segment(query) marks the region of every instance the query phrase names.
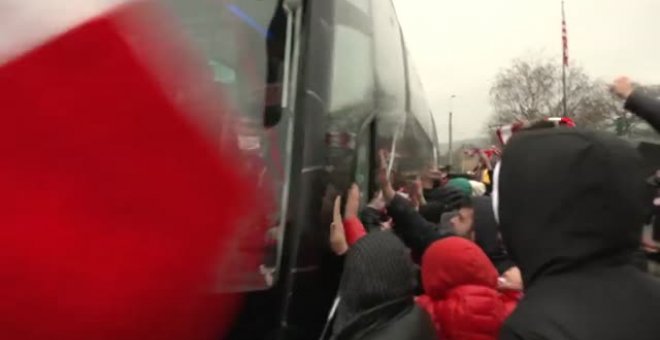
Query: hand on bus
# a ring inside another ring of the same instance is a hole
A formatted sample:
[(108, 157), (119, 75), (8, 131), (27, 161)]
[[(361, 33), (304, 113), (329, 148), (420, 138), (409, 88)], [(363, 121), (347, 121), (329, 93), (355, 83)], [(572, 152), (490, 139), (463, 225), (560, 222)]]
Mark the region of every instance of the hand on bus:
[(360, 190), (357, 184), (353, 183), (348, 191), (346, 204), (344, 212), (344, 218), (347, 219), (358, 216), (359, 211), (360, 197)]
[(434, 185), (434, 181), (439, 179), (438, 176), (439, 171), (438, 170), (436, 165), (427, 165), (423, 170), (420, 178), (423, 189), (433, 189)]
[(660, 252), (660, 251), (656, 243), (651, 239), (642, 239), (641, 246), (643, 251), (647, 253), (656, 253)]
[(379, 150), (379, 160), (378, 183), (382, 190), (385, 201), (388, 203), (397, 195), (388, 176), (387, 169), (387, 156), (385, 150)]
[(418, 208), (427, 204), (427, 203), (424, 196), (424, 188), (421, 177), (418, 177), (412, 182), (411, 187), (411, 193), (413, 201), (417, 206)]
[(349, 247), (346, 239), (343, 222), (343, 219), (341, 215), (341, 197), (337, 196), (334, 203), (333, 216), (333, 221), (330, 226), (330, 246), (333, 252), (337, 255), (343, 255), (348, 251)]
[(613, 93), (622, 99), (627, 99), (632, 93), (634, 89), (633, 85), (631, 81), (628, 77), (620, 77), (615, 80), (613, 85), (611, 89)]
[(369, 202), (368, 207), (370, 207), (378, 211), (381, 211), (385, 209), (386, 205), (386, 203), (383, 196), (382, 190), (379, 190), (376, 194), (374, 198)]

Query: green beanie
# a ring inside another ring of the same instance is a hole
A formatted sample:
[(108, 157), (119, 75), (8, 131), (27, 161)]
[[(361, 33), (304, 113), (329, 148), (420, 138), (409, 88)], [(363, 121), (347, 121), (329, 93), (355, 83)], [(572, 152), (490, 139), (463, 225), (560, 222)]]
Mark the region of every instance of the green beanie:
[(468, 196), (472, 196), (472, 187), (468, 179), (462, 178), (455, 178), (450, 180), (449, 179), (448, 185), (460, 190), (462, 192)]

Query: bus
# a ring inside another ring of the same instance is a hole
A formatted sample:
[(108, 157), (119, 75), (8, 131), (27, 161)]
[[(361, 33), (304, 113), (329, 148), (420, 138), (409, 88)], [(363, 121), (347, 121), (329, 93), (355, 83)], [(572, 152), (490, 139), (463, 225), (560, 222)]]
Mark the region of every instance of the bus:
[(177, 19), (192, 45), (207, 61), (208, 70), (228, 101), (237, 119), (240, 149), (248, 155), (251, 167), (257, 167), (260, 195), (255, 203), (265, 207), (267, 214), (246, 222), (241, 238), (231, 247), (236, 259), (241, 259), (241, 252), (261, 252), (258, 263), (232, 263), (218, 274), (218, 294), (244, 294), (244, 303), (230, 335), (229, 339), (315, 339), (320, 335), (336, 293), (343, 263), (329, 251), (328, 234), (334, 198), (355, 182), (360, 186), (364, 203), (376, 192), (374, 177), (378, 150), (387, 150), (392, 156), (390, 171), (408, 174), (438, 161), (437, 131), (418, 76), (405, 43), (393, 3), (387, 0), (164, 0), (167, 6)]

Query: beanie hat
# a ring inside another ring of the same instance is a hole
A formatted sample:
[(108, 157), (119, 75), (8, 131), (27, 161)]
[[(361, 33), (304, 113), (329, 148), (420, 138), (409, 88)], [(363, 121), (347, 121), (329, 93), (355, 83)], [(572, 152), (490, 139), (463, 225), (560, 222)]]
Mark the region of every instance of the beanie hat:
[(449, 180), (448, 185), (456, 188), (460, 190), (465, 194), (468, 196), (472, 196), (472, 187), (469, 180), (468, 180), (464, 178), (454, 178), (454, 179)]
[(341, 300), (333, 327), (336, 334), (362, 313), (381, 305), (397, 300), (408, 298), (413, 301), (415, 284), (414, 266), (407, 249), (397, 236), (390, 232), (382, 231), (377, 231), (368, 234), (357, 241), (350, 249), (346, 255), (344, 269), (339, 288), (339, 295)]

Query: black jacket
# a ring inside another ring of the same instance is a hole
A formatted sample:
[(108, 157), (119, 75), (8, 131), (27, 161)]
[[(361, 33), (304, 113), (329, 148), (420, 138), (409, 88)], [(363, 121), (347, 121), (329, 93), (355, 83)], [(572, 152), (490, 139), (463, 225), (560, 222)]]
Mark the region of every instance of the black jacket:
[(411, 299), (403, 301), (397, 301), (387, 304), (379, 306), (370, 311), (360, 314), (359, 319), (344, 328), (341, 333), (334, 337), (335, 340), (436, 340), (437, 336), (431, 319), (427, 312), (423, 310)]
[(408, 200), (398, 195), (390, 202), (388, 209), (388, 214), (392, 217), (394, 230), (411, 250), (414, 258), (418, 263), (426, 249), (434, 242), (445, 237), (453, 236), (453, 233), (440, 230), (439, 226), (426, 220), (422, 215), (413, 208)]
[(658, 132), (660, 132), (660, 100), (653, 98), (638, 91), (634, 91), (627, 100), (625, 104), (625, 108), (646, 121)]
[(505, 250), (503, 243), (499, 240), (499, 227), (495, 218), (492, 201), (491, 197), (473, 197), (474, 217), (475, 243), (484, 251), (493, 264), (497, 269), (499, 274), (502, 274), (511, 268), (515, 265)]
[(381, 212), (373, 208), (368, 206), (360, 212), (359, 217), (364, 227), (367, 232), (379, 231), (381, 228)]
[[(413, 256), (417, 262), (432, 243), (443, 238), (455, 235), (450, 229), (427, 221), (421, 214), (414, 210), (407, 200), (397, 195), (388, 207), (388, 212), (393, 219), (395, 232), (401, 237), (406, 245), (412, 250)], [(475, 242), (481, 247), (498, 270), (500, 274), (514, 266), (503, 246), (498, 239), (498, 228), (493, 211), (491, 198), (487, 197), (478, 197), (473, 199), (474, 213), (474, 226), (476, 238)]]
[(340, 300), (333, 326), (333, 340), (368, 340), (410, 339), (435, 340), (436, 336), (433, 324), (426, 312), (416, 307), (414, 300), (414, 290), (415, 286), (414, 267), (407, 249), (392, 232), (376, 231), (365, 235), (351, 247), (346, 255), (343, 273), (338, 293)]
[(632, 259), (639, 245), (648, 197), (646, 190), (640, 156), (625, 142), (612, 136), (575, 129), (558, 128), (521, 133), (513, 137), (504, 151), (499, 179), (499, 213), (502, 236), (512, 258), (521, 270), (526, 289), (524, 298), (502, 328), (500, 340), (519, 340), (618, 340), (625, 339), (650, 340), (660, 338), (660, 282), (632, 266)]

